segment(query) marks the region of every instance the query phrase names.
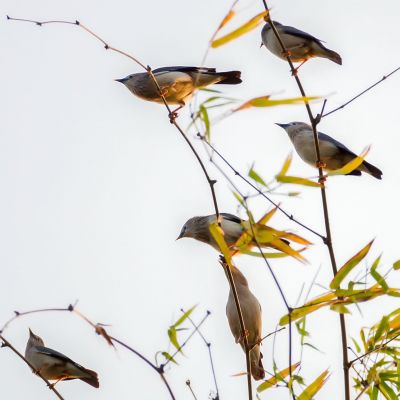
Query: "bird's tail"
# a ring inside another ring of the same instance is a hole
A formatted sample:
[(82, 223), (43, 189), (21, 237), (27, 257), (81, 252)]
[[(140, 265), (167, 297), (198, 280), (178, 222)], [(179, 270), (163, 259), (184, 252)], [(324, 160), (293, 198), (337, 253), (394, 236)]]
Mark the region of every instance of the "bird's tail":
[(96, 372), (88, 369), (84, 369), (84, 372), (88, 375), (80, 378), (79, 379), (81, 380), (96, 388), (99, 388), (99, 383), (98, 376)]
[(252, 377), (257, 381), (262, 379), (265, 377), (265, 373), (264, 368), (262, 362), (262, 354), (260, 351), (260, 345), (256, 345), (250, 352), (250, 357), (251, 369)]
[(217, 72), (216, 74), (224, 78), (218, 82), (215, 83), (217, 84), (238, 84), (242, 82), (241, 78), (240, 80), (241, 74), (241, 72), (239, 71), (230, 71), (226, 72)]
[(342, 65), (342, 59), (340, 55), (336, 52), (327, 48), (321, 44), (321, 48), (323, 49), (323, 52), (321, 52), (320, 56), (328, 59), (340, 65)]
[(363, 169), (362, 170), (367, 173), (371, 175), (377, 179), (382, 179), (382, 171), (373, 165), (365, 161), (363, 161), (362, 165)]

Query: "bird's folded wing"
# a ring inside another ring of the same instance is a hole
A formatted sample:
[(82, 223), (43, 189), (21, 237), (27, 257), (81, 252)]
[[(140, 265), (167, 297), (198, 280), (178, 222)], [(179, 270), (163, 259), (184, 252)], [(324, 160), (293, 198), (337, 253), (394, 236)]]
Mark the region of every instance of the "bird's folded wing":
[(235, 222), (236, 223), (241, 224), (242, 220), (238, 217), (232, 214), (228, 213), (220, 213), (221, 216), (225, 219), (229, 221)]
[(73, 364), (77, 367), (81, 369), (85, 369), (85, 368), (72, 360), (68, 357), (61, 353), (55, 350), (46, 347), (40, 346), (34, 346), (34, 351), (40, 354), (44, 354), (45, 355), (50, 356), (64, 362), (69, 362)]
[(317, 41), (319, 42), (323, 42), (323, 41), (311, 35), (306, 32), (300, 30), (296, 28), (289, 26), (280, 26), (279, 28), (283, 33), (296, 36), (301, 37), (307, 40)]
[(201, 67), (178, 66), (171, 66), (169, 67), (163, 67), (153, 70), (153, 73), (168, 72), (175, 72), (173, 71), (182, 72), (188, 72), (209, 73), (215, 73), (217, 69), (213, 68)]
[(328, 135), (321, 132), (319, 132), (318, 135), (320, 141), (326, 141), (333, 144), (341, 150), (346, 152), (350, 154), (355, 157), (356, 157), (356, 154), (355, 154), (343, 144)]

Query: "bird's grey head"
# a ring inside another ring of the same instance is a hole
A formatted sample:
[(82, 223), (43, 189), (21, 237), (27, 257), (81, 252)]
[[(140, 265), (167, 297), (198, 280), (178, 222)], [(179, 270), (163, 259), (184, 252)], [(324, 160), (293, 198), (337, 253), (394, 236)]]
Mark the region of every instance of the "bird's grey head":
[(38, 336), (33, 333), (31, 329), (29, 329), (30, 338), (29, 336), (29, 338), (27, 347), (38, 346), (44, 346), (44, 341)]
[(126, 86), (130, 86), (128, 85), (134, 84), (134, 83), (139, 76), (144, 75), (141, 73), (135, 73), (137, 74), (132, 74), (127, 76), (124, 78), (119, 79), (115, 79), (115, 81), (119, 82), (125, 85)]
[(284, 124), (286, 123), (276, 123), (276, 125), (277, 125), (284, 129), (288, 134), (291, 139), (292, 139), (294, 135), (302, 131), (303, 130), (308, 130), (312, 129), (309, 125), (303, 122), (297, 121)]
[(209, 226), (212, 216), (198, 216), (191, 218), (186, 222), (182, 228), (177, 240), (182, 238), (187, 237), (193, 238), (205, 242), (209, 242), (210, 233), (209, 230)]

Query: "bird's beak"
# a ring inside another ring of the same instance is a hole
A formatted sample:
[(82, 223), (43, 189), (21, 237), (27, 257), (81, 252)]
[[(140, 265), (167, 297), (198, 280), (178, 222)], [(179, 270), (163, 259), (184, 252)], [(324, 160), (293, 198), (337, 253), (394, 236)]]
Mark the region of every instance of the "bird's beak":
[(119, 82), (124, 84), (127, 79), (126, 78), (122, 78), (120, 79), (115, 79), (115, 81)]
[(264, 44), (263, 45), (263, 41), (262, 43), (261, 41), (260, 48), (262, 48)]
[(176, 239), (176, 241), (182, 238), (182, 237), (181, 233)]
[(30, 328), (28, 328), (29, 330), (30, 336), (34, 335), (34, 334)]
[(289, 125), (289, 124), (274, 123), (284, 129), (286, 129)]

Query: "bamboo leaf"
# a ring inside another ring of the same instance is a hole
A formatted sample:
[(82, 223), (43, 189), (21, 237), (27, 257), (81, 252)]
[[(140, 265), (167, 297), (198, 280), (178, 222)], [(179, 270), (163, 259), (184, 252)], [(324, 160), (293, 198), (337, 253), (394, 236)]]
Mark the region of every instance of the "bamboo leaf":
[(293, 154), (294, 153), (290, 153), (286, 159), (278, 175), (282, 175), (282, 176), (286, 175), (286, 174), (290, 167), (292, 162)]
[(340, 284), (343, 280), (353, 269), (356, 266), (362, 261), (369, 251), (372, 245), (374, 240), (370, 242), (342, 266), (333, 279), (330, 284), (330, 289), (339, 289)]
[(245, 248), (240, 248), (238, 249), (241, 254), (249, 255), (250, 256), (264, 258), (264, 257), (269, 259), (270, 258), (274, 259), (288, 257), (289, 255), (284, 253), (278, 252), (280, 253), (275, 252), (273, 253), (267, 252), (269, 253), (264, 252), (262, 253), (254, 251), (248, 250), (244, 247)]
[(356, 352), (359, 353), (360, 353), (361, 349), (357, 342), (354, 338), (351, 338), (351, 340), (352, 340), (355, 347), (356, 348)]
[(168, 329), (168, 336), (172, 345), (180, 352), (183, 354), (181, 347), (177, 339), (177, 333), (176, 329), (172, 326)]
[(161, 352), (162, 355), (168, 360), (176, 364), (177, 365), (179, 365), (175, 359), (167, 352)]
[(400, 268), (400, 260), (396, 260), (398, 261), (394, 262), (393, 266), (394, 270), (399, 270)]
[(253, 167), (252, 166), (248, 173), (248, 176), (255, 181), (260, 184), (266, 187), (268, 187), (268, 185), (266, 183), (259, 174), (255, 171)]
[(231, 253), (225, 241), (224, 237), (224, 233), (222, 229), (218, 224), (216, 221), (215, 223), (211, 224), (210, 223), (209, 229), (214, 239), (218, 245), (227, 263), (231, 268), (232, 265), (232, 260)]
[(262, 225), (266, 225), (267, 223), (273, 216), (276, 212), (278, 208), (279, 207), (275, 207), (268, 212), (261, 218), (258, 220), (257, 224)]
[(190, 315), (196, 307), (198, 305), (194, 305), (181, 316), (172, 326), (172, 327), (176, 328), (184, 322)]
[(387, 400), (398, 400), (399, 398), (391, 387), (383, 381), (382, 381), (377, 385), (379, 390)]
[(386, 332), (388, 332), (389, 328), (388, 316), (383, 316), (377, 328), (373, 339), (373, 343), (375, 343), (379, 341)]
[(239, 37), (256, 28), (262, 21), (267, 14), (265, 10), (264, 12), (258, 14), (254, 17), (238, 28), (231, 32), (219, 38), (212, 41), (211, 46), (212, 48), (216, 48), (226, 44), (227, 43), (238, 38)]
[(328, 172), (328, 176), (341, 175), (346, 175), (350, 173), (354, 170), (358, 168), (363, 162), (365, 157), (368, 153), (370, 149), (369, 145), (366, 149), (364, 149), (362, 153), (349, 162), (344, 166), (342, 168), (331, 171)]
[(321, 98), (317, 96), (299, 97), (283, 99), (270, 99), (270, 95), (266, 95), (248, 100), (237, 108), (232, 111), (235, 112), (239, 111), (253, 107), (271, 107), (283, 105), (293, 105), (302, 104), (305, 102), (310, 102)]
[(315, 394), (320, 390), (327, 380), (328, 378), (328, 370), (326, 370), (313, 381), (297, 398), (297, 400), (312, 400)]
[[(291, 321), (293, 322), (319, 309), (328, 305), (330, 303), (322, 303), (320, 304), (312, 305), (294, 309), (291, 313)], [(285, 314), (281, 319), (280, 318), (279, 325), (283, 326), (289, 324), (289, 314)]]
[(219, 25), (217, 29), (217, 32), (223, 28), (236, 14), (236, 12), (235, 11), (231, 9), (225, 16)]
[(205, 133), (208, 143), (210, 140), (210, 122), (207, 110), (205, 106), (204, 105), (200, 105), (199, 110), (201, 119), (204, 123), (205, 129)]
[(341, 314), (350, 314), (350, 312), (349, 310), (344, 304), (340, 303), (335, 303), (330, 306), (330, 308), (331, 310), (337, 312)]
[(277, 174), (275, 177), (278, 182), (292, 184), (314, 187), (321, 187), (321, 184), (308, 179), (294, 176), (282, 175)]
[(256, 389), (258, 393), (259, 393), (272, 387), (276, 385), (279, 381), (283, 381), (290, 373), (291, 370), (293, 372), (299, 367), (300, 363), (299, 361), (291, 366), (291, 368), (286, 368), (278, 372), (272, 377), (260, 384)]

